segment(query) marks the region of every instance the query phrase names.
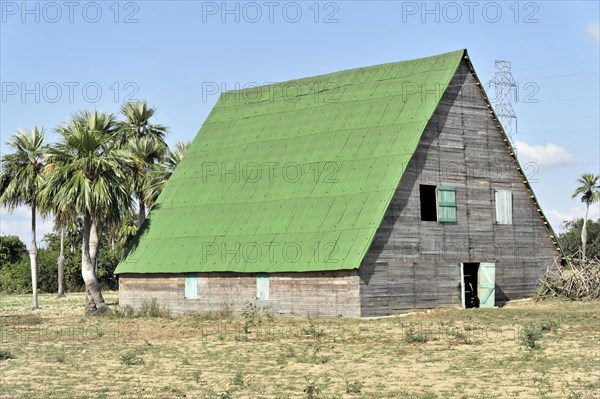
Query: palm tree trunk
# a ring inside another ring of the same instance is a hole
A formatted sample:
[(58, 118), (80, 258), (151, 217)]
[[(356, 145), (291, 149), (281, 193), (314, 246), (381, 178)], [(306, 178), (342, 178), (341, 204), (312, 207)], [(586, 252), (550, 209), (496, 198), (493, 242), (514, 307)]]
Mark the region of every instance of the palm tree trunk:
[(38, 309), (37, 284), (38, 273), (37, 266), (37, 254), (36, 231), (36, 208), (37, 208), (35, 200), (31, 204), (32, 216), (31, 224), (32, 234), (32, 241), (31, 246), (29, 250), (31, 269), (32, 291), (32, 309)]
[(107, 308), (99, 286), (94, 267), (90, 254), (90, 235), (93, 223), (92, 218), (87, 214), (84, 218), (82, 240), (82, 273), (83, 279), (86, 285), (86, 313), (94, 313), (96, 312), (103, 313)]
[(143, 199), (143, 195), (140, 193), (138, 193), (138, 202), (139, 206), (138, 217), (138, 221), (137, 226), (139, 230), (146, 218), (146, 211), (145, 204)]
[(94, 273), (97, 274), (97, 256), (99, 243), (97, 231), (97, 225), (94, 218), (92, 218), (91, 222), (89, 240), (89, 249), (90, 259), (92, 263), (94, 269)]
[(586, 203), (586, 210), (581, 233), (582, 247), (582, 254), (581, 256), (583, 261), (587, 260), (586, 259), (587, 234), (587, 223), (589, 207), (589, 203)]
[(57, 261), (58, 265), (58, 297), (60, 298), (65, 297), (64, 286), (64, 266), (65, 262), (64, 249), (64, 226), (61, 226), (60, 245), (60, 253)]

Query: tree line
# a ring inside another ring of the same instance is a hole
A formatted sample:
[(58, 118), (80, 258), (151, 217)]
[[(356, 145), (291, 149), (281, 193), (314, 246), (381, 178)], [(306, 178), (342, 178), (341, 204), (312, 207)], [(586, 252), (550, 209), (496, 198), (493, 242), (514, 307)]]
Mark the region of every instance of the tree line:
[[(31, 277), (32, 307), (38, 309), (38, 258), (40, 254), (47, 256), (46, 251), (38, 249), (36, 233), (37, 212), (53, 218), (55, 234), (46, 236), (47, 250), (54, 248), (57, 252), (57, 293), (63, 297), (65, 290), (65, 271), (71, 288), (84, 288), (86, 292), (86, 313), (103, 313), (107, 308), (100, 287), (101, 277), (104, 283), (113, 279), (112, 272), (133, 237), (145, 221), (147, 214), (185, 153), (188, 144), (179, 141), (171, 150), (164, 140), (170, 130), (165, 126), (151, 122), (157, 110), (144, 101), (122, 104), (119, 116), (95, 110), (83, 110), (73, 114), (69, 120), (60, 124), (54, 129), (59, 136), (58, 142), (46, 144), (44, 128), (33, 127), (29, 132), (21, 128), (6, 141), (12, 152), (1, 156), (2, 170), (0, 177), (0, 204), (11, 211), (20, 206), (27, 206), (31, 212), (31, 243), (28, 251)], [(80, 279), (72, 275), (73, 259), (77, 259), (80, 265)], [(0, 269), (0, 277), (6, 277), (3, 265)], [(65, 254), (65, 240), (70, 247)], [(65, 264), (69, 259), (69, 267), (65, 270)]]

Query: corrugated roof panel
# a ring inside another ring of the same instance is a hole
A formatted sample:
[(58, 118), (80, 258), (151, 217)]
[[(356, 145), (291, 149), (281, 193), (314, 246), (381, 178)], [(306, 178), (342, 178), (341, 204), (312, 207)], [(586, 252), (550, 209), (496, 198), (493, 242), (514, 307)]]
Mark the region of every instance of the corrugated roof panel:
[[(137, 239), (137, 243), (117, 268), (116, 273), (210, 272), (216, 271), (257, 272), (283, 272), (352, 269), (358, 268), (372, 240), (408, 162), (417, 147), (421, 134), (464, 55), (464, 50), (432, 57), (351, 70), (235, 92), (223, 93), (149, 215), (147, 227)], [(263, 251), (257, 259), (251, 252), (269, 241), (272, 245), (269, 253)]]

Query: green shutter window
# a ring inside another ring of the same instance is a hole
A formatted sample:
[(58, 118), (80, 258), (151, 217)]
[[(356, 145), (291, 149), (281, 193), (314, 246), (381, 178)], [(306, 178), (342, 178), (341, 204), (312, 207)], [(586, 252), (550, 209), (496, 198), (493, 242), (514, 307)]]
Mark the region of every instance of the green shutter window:
[(198, 299), (198, 278), (196, 275), (186, 274), (184, 278), (185, 282), (185, 293), (184, 295), (185, 299)]
[(456, 188), (452, 186), (438, 186), (438, 222), (457, 222)]
[(257, 274), (256, 279), (256, 286), (257, 290), (256, 295), (257, 299), (262, 300), (269, 300), (269, 275), (267, 274)]
[(496, 190), (495, 194), (496, 210), (496, 222), (499, 224), (512, 224), (512, 192), (509, 190)]

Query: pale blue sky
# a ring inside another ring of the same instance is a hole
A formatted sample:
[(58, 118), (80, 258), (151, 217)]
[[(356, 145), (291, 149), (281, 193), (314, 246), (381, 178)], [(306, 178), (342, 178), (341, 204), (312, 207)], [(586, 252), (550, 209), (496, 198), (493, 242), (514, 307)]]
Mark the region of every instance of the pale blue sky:
[[(494, 73), (494, 60), (509, 60), (522, 94), (514, 107), (518, 117), (519, 131), (516, 136), (521, 161), (539, 164), (534, 190), (556, 229), (562, 219), (582, 216), (584, 207), (570, 198), (577, 176), (586, 171), (599, 173), (600, 132), (600, 61), (599, 5), (598, 1), (480, 2), (341, 1), (333, 2), (290, 2), (286, 1), (226, 2), (176, 1), (141, 1), (55, 2), (1, 1), (0, 78), (2, 85), (0, 128), (2, 153), (7, 150), (4, 141), (19, 127), (43, 126), (50, 130), (76, 110), (95, 107), (108, 112), (117, 112), (120, 103), (135, 91), (133, 98), (146, 99), (159, 110), (157, 121), (173, 128), (168, 142), (193, 139), (218, 97), (214, 86), (229, 90), (249, 84), (275, 82), (352, 68), (427, 56), (467, 47), (481, 80), (487, 83)], [(1, 234), (18, 234), (29, 243), (29, 213), (21, 208), (11, 215), (2, 210), (0, 228)], [(50, 227), (50, 221), (41, 223), (41, 237)], [(600, 211), (596, 205), (591, 216), (597, 218)], [(523, 102), (528, 93), (534, 102)]]

